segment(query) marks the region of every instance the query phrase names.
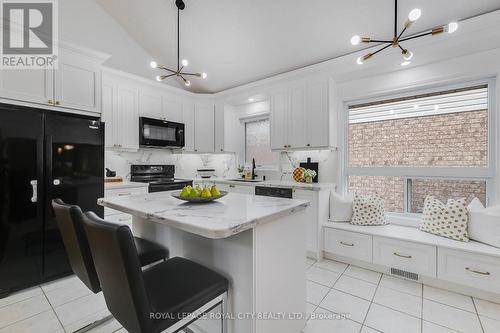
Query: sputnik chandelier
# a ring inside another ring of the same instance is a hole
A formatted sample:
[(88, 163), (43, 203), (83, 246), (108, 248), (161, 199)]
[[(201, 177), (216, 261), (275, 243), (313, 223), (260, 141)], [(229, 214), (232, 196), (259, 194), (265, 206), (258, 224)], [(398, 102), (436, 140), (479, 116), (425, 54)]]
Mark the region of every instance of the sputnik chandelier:
[(186, 86), (190, 86), (191, 82), (185, 77), (191, 76), (200, 77), (203, 79), (207, 79), (207, 74), (203, 72), (204, 73), (195, 73), (185, 72), (184, 70), (189, 64), (188, 60), (184, 59), (181, 62), (180, 57), (180, 11), (185, 9), (185, 3), (181, 0), (175, 0), (175, 4), (177, 8), (177, 70), (170, 69), (163, 65), (159, 64), (155, 61), (151, 61), (150, 66), (153, 68), (157, 68), (168, 72), (168, 74), (160, 75), (156, 77), (157, 81), (162, 81), (167, 78), (175, 76), (180, 77), (183, 81)]
[(414, 54), (409, 50), (401, 45), (400, 43), (430, 35), (437, 35), (446, 32), (452, 34), (458, 29), (458, 22), (452, 22), (446, 25), (436, 27), (426, 32), (411, 36), (403, 37), (403, 34), (410, 28), (412, 24), (420, 18), (421, 14), (421, 10), (418, 8), (411, 10), (405, 23), (404, 27), (400, 33), (398, 33), (398, 26), (397, 17), (398, 11), (397, 0), (395, 0), (395, 9), (394, 32), (393, 40), (384, 40), (372, 39), (368, 37), (361, 37), (358, 35), (354, 35), (351, 39), (351, 45), (357, 45), (361, 43), (377, 43), (388, 44), (373, 52), (371, 52), (357, 58), (357, 62), (360, 66), (367, 60), (371, 58), (378, 53), (392, 46), (401, 50), (403, 58), (400, 66), (406, 66), (410, 64)]

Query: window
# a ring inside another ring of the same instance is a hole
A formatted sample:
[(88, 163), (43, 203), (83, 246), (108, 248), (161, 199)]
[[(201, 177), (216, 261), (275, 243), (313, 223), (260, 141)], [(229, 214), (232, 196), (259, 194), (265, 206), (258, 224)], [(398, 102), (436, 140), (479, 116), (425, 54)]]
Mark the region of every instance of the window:
[(272, 152), (270, 144), (270, 123), (269, 119), (262, 119), (260, 120), (250, 121), (245, 123), (245, 155), (246, 163), (252, 163), (252, 159), (255, 158), (256, 164), (260, 167), (272, 167), (278, 165), (278, 153)]
[(433, 195), (443, 201), (453, 198), (470, 198), (477, 197), (486, 205), (489, 187), (494, 174), (492, 141), (490, 103), (491, 83), (430, 92), (423, 94), (387, 99), (366, 103), (349, 105), (346, 141), (347, 149), (345, 159), (348, 190), (363, 194), (377, 193), (385, 198), (387, 211), (403, 213), (421, 213), (426, 195)]

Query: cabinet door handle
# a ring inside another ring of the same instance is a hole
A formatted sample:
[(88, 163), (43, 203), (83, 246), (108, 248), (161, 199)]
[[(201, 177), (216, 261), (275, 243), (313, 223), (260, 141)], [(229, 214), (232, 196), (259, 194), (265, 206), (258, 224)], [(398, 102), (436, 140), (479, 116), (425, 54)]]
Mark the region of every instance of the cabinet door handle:
[(54, 105), (54, 101), (51, 99), (49, 99), (48, 102), (48, 104), (53, 105)]
[(312, 145), (308, 144), (307, 143), (307, 147), (310, 147)]
[(56, 105), (60, 105), (62, 103), (60, 101), (56, 101), (55, 103)]
[(233, 185), (229, 185), (230, 188), (235, 188), (237, 186)]
[(128, 196), (132, 194), (129, 192), (125, 193), (119, 193), (118, 196)]
[(353, 247), (355, 245), (352, 243), (346, 243), (342, 241), (340, 241), (340, 243), (341, 245)]
[(470, 272), (482, 275), (491, 275), (490, 272), (484, 272), (472, 269), (468, 267), (467, 267), (464, 269)]
[(410, 259), (413, 257), (410, 255), (403, 255), (396, 252), (392, 253), (396, 256), (408, 259)]
[(32, 187), (32, 193), (31, 202), (36, 203), (37, 201), (37, 180), (31, 180), (30, 183)]

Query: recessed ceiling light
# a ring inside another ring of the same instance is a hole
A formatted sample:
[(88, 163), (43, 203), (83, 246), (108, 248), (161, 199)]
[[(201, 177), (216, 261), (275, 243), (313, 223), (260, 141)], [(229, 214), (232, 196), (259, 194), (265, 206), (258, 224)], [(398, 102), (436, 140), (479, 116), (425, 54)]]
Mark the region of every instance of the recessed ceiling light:
[(250, 102), (254, 102), (256, 100), (253, 98), (248, 98), (249, 103)]

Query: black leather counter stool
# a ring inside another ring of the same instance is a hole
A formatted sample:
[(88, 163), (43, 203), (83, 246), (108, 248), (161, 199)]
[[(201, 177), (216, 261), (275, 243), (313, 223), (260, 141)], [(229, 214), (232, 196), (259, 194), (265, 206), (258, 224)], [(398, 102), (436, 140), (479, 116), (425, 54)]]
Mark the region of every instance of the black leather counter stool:
[[(132, 333), (154, 333), (164, 331), (170, 333), (178, 332), (182, 330), (191, 331), (185, 328), (199, 317), (198, 316), (222, 305), (222, 313), (226, 313), (226, 305), (228, 285), (228, 280), (219, 274), (203, 266), (186, 259), (176, 257), (142, 270), (131, 232), (127, 226), (110, 223), (101, 219), (90, 211), (85, 216), (83, 220), (95, 265), (108, 309), (120, 324), (128, 331)], [(222, 332), (226, 333), (226, 321), (223, 315), (221, 321)], [(185, 313), (193, 314), (195, 317), (181, 317)]]
[[(60, 199), (53, 199), (52, 204), (56, 219), (73, 272), (95, 293), (101, 291), (100, 286), (95, 269), (89, 246), (88, 241), (83, 225), (83, 213), (78, 206), (66, 204)], [(134, 236), (134, 242), (138, 252), (141, 266), (145, 266), (168, 258), (170, 252), (166, 248), (160, 245)]]

